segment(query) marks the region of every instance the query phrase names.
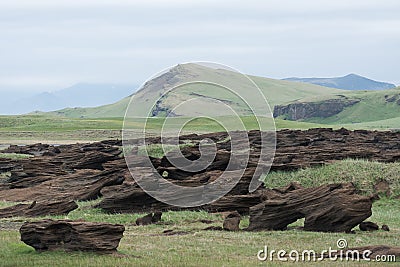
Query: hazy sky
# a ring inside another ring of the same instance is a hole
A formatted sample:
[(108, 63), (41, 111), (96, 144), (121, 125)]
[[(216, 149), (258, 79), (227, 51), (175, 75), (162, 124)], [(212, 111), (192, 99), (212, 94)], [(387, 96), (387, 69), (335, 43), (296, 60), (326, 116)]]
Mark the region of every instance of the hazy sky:
[(246, 73), (274, 78), (319, 76), (329, 77), (355, 73), (379, 80), (400, 83), (400, 0), (312, 0), (234, 1), (200, 0), (196, 1), (160, 0), (133, 1), (123, 0), (34, 0), (0, 1), (0, 92), (12, 89), (39, 91), (60, 89), (79, 82), (104, 82), (140, 84), (155, 73), (169, 66), (188, 61), (213, 61), (228, 65)]

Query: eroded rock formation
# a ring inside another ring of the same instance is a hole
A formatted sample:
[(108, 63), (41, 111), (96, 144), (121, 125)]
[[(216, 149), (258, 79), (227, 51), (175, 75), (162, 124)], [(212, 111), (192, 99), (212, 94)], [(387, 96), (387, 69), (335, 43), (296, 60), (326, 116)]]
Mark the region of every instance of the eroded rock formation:
[(63, 200), (61, 201), (49, 201), (37, 202), (35, 201), (30, 204), (19, 204), (12, 206), (0, 209), (0, 218), (19, 217), (35, 217), (51, 215), (65, 215), (74, 210), (78, 208), (78, 205), (73, 201)]
[(293, 223), (299, 219), (305, 218), (304, 226), (304, 230), (308, 231), (329, 232), (348, 232), (357, 225), (372, 215), (372, 198), (358, 195), (354, 186), (351, 184), (332, 184), (311, 188), (303, 188), (290, 190), (286, 192), (274, 195), (268, 194), (265, 201), (250, 208), (250, 223), (247, 230), (251, 231), (266, 230), (285, 230), (289, 224)]
[[(17, 146), (10, 147), (7, 152), (36, 155), (32, 158), (17, 160), (0, 159), (0, 172), (7, 175), (0, 180), (0, 199), (11, 201), (41, 201), (50, 199), (55, 200), (89, 200), (103, 197), (102, 201), (96, 206), (108, 212), (151, 212), (176, 208), (160, 202), (145, 193), (136, 183), (129, 172), (125, 160), (121, 154), (121, 141), (108, 140), (89, 144), (80, 144), (56, 146), (47, 145)], [(306, 131), (294, 130), (282, 130), (277, 132), (276, 151), (271, 170), (289, 171), (319, 165), (350, 158), (386, 162), (394, 162), (400, 160), (400, 133), (359, 130), (351, 131), (344, 129), (334, 130), (329, 129), (311, 129)], [(215, 159), (207, 168), (194, 172), (183, 171), (171, 164), (166, 157), (150, 159), (154, 168), (143, 167), (146, 159), (134, 153), (129, 156), (130, 167), (134, 169), (138, 179), (157, 179), (157, 173), (165, 176), (167, 180), (178, 185), (191, 186), (202, 186), (217, 180), (223, 172), (227, 178), (237, 178), (236, 169), (226, 170), (231, 154), (231, 143), (226, 133), (211, 133), (200, 135), (195, 134), (180, 136), (177, 141), (181, 144), (191, 144), (181, 149), (186, 158), (193, 160), (200, 156), (198, 145), (201, 140), (208, 139), (216, 142), (217, 154)], [(249, 213), (249, 208), (260, 203), (265, 194), (262, 187), (250, 194), (248, 189), (259, 162), (262, 145), (260, 131), (251, 131), (246, 134), (250, 145), (250, 157), (247, 165), (243, 166), (238, 163), (234, 166), (245, 167), (245, 171), (238, 183), (228, 194), (214, 202), (199, 208), (211, 211), (237, 211), (242, 214)], [(162, 141), (158, 136), (147, 140), (150, 144), (158, 144)], [(140, 140), (129, 140), (133, 148), (141, 144)], [(176, 138), (168, 138), (164, 141), (172, 143)]]
[(26, 222), (20, 227), (21, 240), (28, 245), (33, 247), (36, 251), (58, 250), (71, 251), (87, 251), (101, 253), (111, 253), (116, 252), (121, 238), (125, 229), (124, 225), (103, 223), (97, 223), (80, 221), (60, 220), (41, 220), (43, 221)]

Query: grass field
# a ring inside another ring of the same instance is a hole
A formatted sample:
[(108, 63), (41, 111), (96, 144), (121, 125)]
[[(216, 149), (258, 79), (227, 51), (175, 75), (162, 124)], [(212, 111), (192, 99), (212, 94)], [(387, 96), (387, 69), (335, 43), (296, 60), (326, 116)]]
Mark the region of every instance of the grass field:
[[(85, 130), (121, 130), (123, 125), (124, 117), (88, 119), (82, 119), (66, 118), (54, 116), (32, 115), (22, 115), (18, 116), (0, 116), (0, 133), (13, 132), (63, 132)], [(133, 129), (143, 129), (147, 120), (146, 129), (160, 129), (166, 118), (149, 118), (148, 120), (138, 118), (126, 121), (127, 126)], [(186, 129), (213, 132), (224, 130), (219, 124), (210, 120), (202, 119), (196, 119), (189, 124)], [(289, 121), (277, 119), (275, 123), (278, 129), (288, 128), (305, 129), (321, 127), (327, 125), (302, 122)], [(244, 123), (248, 130), (257, 128), (256, 122), (254, 117), (246, 116), (239, 117)], [(232, 124), (237, 118), (225, 117), (217, 117), (216, 121), (227, 122), (227, 124)], [(187, 119), (178, 117), (169, 119), (177, 125), (181, 125)], [(270, 125), (271, 119), (264, 119)]]
[[(53, 143), (72, 143), (80, 141), (97, 141), (107, 139), (121, 139), (121, 131), (123, 124), (123, 118), (111, 118), (83, 119), (67, 118), (55, 116), (33, 115), (24, 115), (22, 116), (0, 116), (0, 144), (26, 144), (38, 142)], [(223, 131), (221, 125), (210, 120), (198, 119), (186, 125), (183, 130), (189, 132), (212, 132)], [(322, 127), (327, 127), (327, 125), (311, 123), (280, 120), (279, 119), (274, 121), (277, 129), (289, 128), (304, 129)], [(163, 124), (164, 118), (152, 118), (147, 121), (146, 129), (150, 132), (158, 132), (161, 128)], [(129, 121), (126, 125), (131, 129), (141, 131), (145, 125), (145, 119), (137, 119)], [(259, 129), (253, 117), (240, 117), (247, 129)], [(235, 119), (224, 117), (217, 119), (226, 123), (231, 126), (235, 127)], [(172, 125), (181, 125), (186, 118), (171, 118)], [(267, 119), (267, 123), (271, 127), (271, 120)]]
[[(221, 214), (212, 214), (202, 211), (183, 211), (167, 212), (163, 214), (162, 220), (159, 224), (146, 226), (134, 226), (135, 219), (144, 214), (107, 214), (91, 207), (100, 200), (79, 203), (79, 208), (66, 216), (54, 216), (49, 218), (60, 219), (84, 219), (88, 221), (125, 224), (126, 230), (119, 246), (119, 254), (113, 255), (98, 255), (91, 253), (78, 252), (74, 253), (60, 252), (50, 252), (38, 253), (20, 241), (18, 230), (21, 224), (27, 220), (37, 220), (41, 218), (30, 219), (19, 218), (0, 219), (0, 266), (259, 266), (285, 266), (289, 263), (281, 263), (276, 259), (272, 262), (259, 262), (256, 253), (266, 245), (271, 249), (282, 249), (289, 251), (293, 249), (301, 251), (305, 249), (319, 251), (330, 248), (336, 249), (336, 241), (341, 238), (346, 239), (350, 247), (382, 244), (396, 246), (400, 246), (400, 208), (399, 201), (391, 198), (383, 198), (373, 204), (373, 214), (370, 220), (380, 225), (387, 224), (392, 231), (362, 232), (355, 228), (357, 234), (306, 232), (294, 229), (285, 231), (241, 232), (209, 231), (202, 230), (210, 225), (221, 226), (223, 221)], [(386, 164), (346, 160), (335, 164), (289, 173), (278, 172), (269, 174), (266, 179), (267, 187), (273, 187), (285, 185), (290, 181), (298, 181), (307, 186), (313, 186), (327, 182), (352, 181), (367, 195), (371, 190), (370, 186), (378, 176), (384, 175), (390, 181), (394, 194), (399, 192), (398, 175), (400, 171), (399, 163)], [(365, 262), (354, 262), (349, 266), (379, 266), (383, 263)], [(310, 266), (332, 265), (333, 262), (304, 262), (304, 266)], [(163, 230), (173, 230), (180, 234), (170, 236), (164, 235)], [(249, 222), (247, 215), (241, 222), (241, 228), (247, 227)], [(346, 266), (350, 263), (340, 262), (335, 262), (335, 266)], [(304, 220), (299, 220), (290, 226), (301, 226)], [(5, 207), (15, 203), (0, 202), (0, 207)], [(211, 224), (201, 223), (201, 219), (212, 220)], [(292, 263), (297, 265), (302, 263)]]
[[(108, 139), (121, 139), (121, 131), (123, 123), (123, 118), (76, 119), (53, 116), (33, 115), (26, 115), (24, 116), (0, 116), (0, 144), (28, 144), (42, 142), (42, 143), (63, 144), (80, 142), (97, 141)], [(343, 127), (351, 130), (356, 129), (385, 130), (394, 129), (398, 129), (400, 124), (400, 117), (397, 118), (379, 121), (353, 124), (333, 125), (326, 124), (275, 119), (275, 126), (277, 130), (282, 129), (299, 129), (303, 130), (311, 128), (332, 128), (336, 129)], [(184, 127), (183, 131), (188, 133), (195, 132), (202, 133), (224, 131), (221, 125), (209, 120), (197, 119)], [(148, 120), (146, 128), (149, 132), (157, 133), (163, 124), (164, 118), (152, 118)], [(145, 119), (137, 119), (128, 123), (129, 129), (141, 131), (144, 127)], [(247, 129), (259, 129), (253, 118), (249, 117), (241, 117)], [(235, 127), (235, 120), (228, 118), (222, 117), (218, 119), (225, 122), (229, 125)], [(183, 118), (171, 118), (172, 124), (180, 126), (184, 120)], [(271, 125), (269, 119), (266, 124)]]

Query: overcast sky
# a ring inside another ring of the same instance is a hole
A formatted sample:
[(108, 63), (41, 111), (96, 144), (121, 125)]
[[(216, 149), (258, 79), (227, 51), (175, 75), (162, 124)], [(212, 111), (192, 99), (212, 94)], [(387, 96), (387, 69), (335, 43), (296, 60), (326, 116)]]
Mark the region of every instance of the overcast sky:
[(350, 73), (356, 73), (373, 79), (400, 84), (400, 0), (312, 0), (234, 1), (200, 0), (196, 1), (160, 0), (133, 1), (123, 0), (34, 0), (0, 1), (0, 91), (17, 90), (43, 91), (60, 89), (79, 82), (140, 84), (155, 73), (169, 66), (188, 61), (212, 61), (231, 66), (245, 73), (275, 78), (316, 76), (321, 77), (341, 76)]

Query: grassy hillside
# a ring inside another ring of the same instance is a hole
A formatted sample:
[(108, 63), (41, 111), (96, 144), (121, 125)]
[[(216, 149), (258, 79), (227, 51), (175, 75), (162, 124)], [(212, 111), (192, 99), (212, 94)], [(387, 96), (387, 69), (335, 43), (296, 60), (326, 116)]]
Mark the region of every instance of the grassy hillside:
[(338, 124), (361, 123), (371, 122), (395, 118), (400, 116), (400, 89), (394, 89), (392, 90), (365, 92), (360, 92), (356, 93), (354, 92), (343, 94), (350, 99), (355, 99), (360, 101), (358, 103), (345, 109), (337, 115), (325, 119), (309, 120), (312, 122), (317, 122), (331, 124)]
[[(254, 88), (250, 82), (241, 75), (231, 71), (219, 69), (212, 69), (204, 66), (193, 64), (178, 65), (178, 66), (146, 83), (142, 89), (135, 94), (136, 102), (135, 110), (150, 110), (157, 100), (163, 93), (184, 81), (211, 81), (218, 84), (222, 84), (236, 89), (241, 95), (261, 104), (264, 104), (254, 92)], [(159, 104), (159, 109), (169, 109), (188, 99), (192, 99), (195, 95), (198, 99), (195, 106), (205, 109), (214, 109), (216, 101), (220, 100), (224, 102), (229, 101), (230, 105), (238, 110), (241, 115), (249, 115), (249, 110), (239, 97), (229, 92), (213, 85), (201, 84), (196, 85), (184, 86), (165, 95)], [(314, 96), (331, 95), (343, 92), (343, 90), (328, 88), (315, 85), (298, 82), (283, 81), (254, 76), (250, 76), (261, 90), (270, 104), (271, 108), (275, 105), (307, 97)], [(125, 98), (113, 104), (92, 108), (69, 108), (53, 112), (47, 114), (72, 118), (94, 118), (123, 117), (130, 98)], [(194, 110), (185, 110), (184, 114), (190, 114)], [(264, 106), (260, 106), (259, 109), (268, 109)], [(44, 113), (35, 113), (39, 115)]]
[(377, 129), (384, 128), (400, 128), (400, 88), (395, 89), (380, 91), (348, 91), (340, 94), (320, 96), (310, 97), (305, 98), (292, 102), (286, 103), (283, 105), (296, 105), (297, 109), (303, 107), (310, 109), (310, 107), (319, 107), (319, 114), (321, 113), (322, 103), (327, 103), (333, 99), (345, 101), (353, 101), (358, 102), (353, 105), (345, 107), (342, 111), (332, 116), (326, 117), (314, 117), (303, 119), (299, 121), (332, 125), (338, 125), (349, 128), (373, 128)]

